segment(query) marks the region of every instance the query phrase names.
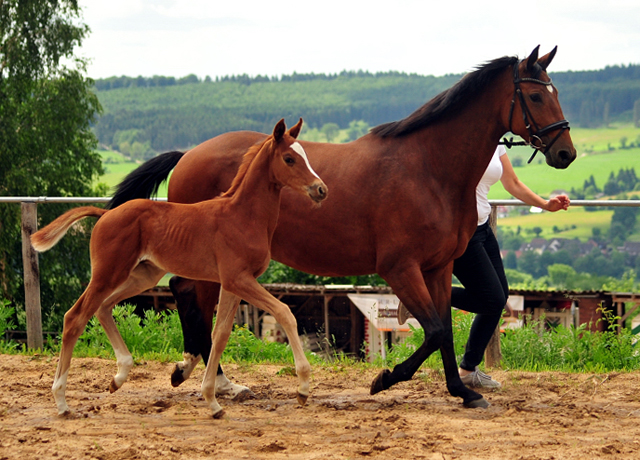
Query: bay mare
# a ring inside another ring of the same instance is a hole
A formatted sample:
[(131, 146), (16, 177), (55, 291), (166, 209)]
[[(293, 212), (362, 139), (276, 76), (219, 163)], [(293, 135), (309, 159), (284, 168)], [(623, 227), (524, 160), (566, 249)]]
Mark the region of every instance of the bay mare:
[[(501, 137), (509, 131), (521, 137), (544, 154), (548, 165), (565, 169), (577, 156), (558, 99), (558, 93), (546, 71), (557, 49), (539, 58), (537, 48), (521, 62), (515, 57), (503, 57), (484, 64), (402, 120), (381, 125), (357, 140), (346, 144), (301, 142), (318, 172), (331, 188), (331, 196), (317, 212), (308, 209), (303, 199), (287, 191), (283, 193), (279, 220), (270, 249), (274, 259), (301, 271), (323, 276), (349, 276), (379, 273), (425, 330), (424, 342), (413, 355), (390, 371), (385, 369), (371, 384), (372, 395), (411, 377), (429, 355), (440, 348), (449, 392), (462, 398), (465, 407), (487, 406), (482, 396), (463, 385), (458, 374), (454, 352), (450, 313), (451, 279), (453, 260), (462, 254), (476, 227), (475, 187), (486, 168)], [(112, 208), (135, 197), (149, 197), (175, 166), (169, 183), (168, 198), (170, 202), (193, 203), (219, 195), (228, 188), (240, 163), (242, 151), (266, 138), (262, 133), (242, 131), (220, 135), (201, 144), (186, 153), (168, 152), (149, 161), (131, 173), (119, 187), (111, 203)], [(173, 278), (171, 285), (177, 300), (185, 338), (184, 362), (177, 364), (171, 382), (176, 386), (186, 379), (202, 356), (206, 357), (210, 346), (209, 334), (218, 285)], [(233, 391), (238, 392), (247, 388), (237, 385)]]
[(327, 197), (327, 187), (312, 169), (303, 148), (296, 140), (302, 124), (302, 120), (287, 132), (282, 119), (274, 128), (273, 134), (252, 146), (248, 146), (241, 165), (229, 189), (224, 195), (195, 204), (164, 203), (147, 200), (133, 200), (111, 211), (89, 206), (70, 210), (32, 236), (32, 244), (37, 251), (46, 251), (58, 242), (75, 222), (85, 217), (98, 217), (90, 242), (92, 274), (88, 287), (75, 304), (65, 315), (60, 358), (52, 387), (59, 414), (69, 414), (70, 410), (65, 398), (67, 378), (74, 346), (90, 318), (95, 314), (106, 332), (117, 358), (118, 371), (109, 388), (113, 393), (124, 383), (134, 362), (114, 322), (112, 311), (115, 304), (154, 286), (168, 272), (191, 278), (221, 284), (217, 321), (213, 333), (209, 365), (202, 384), (202, 392), (216, 419), (224, 413), (216, 399), (216, 376), (219, 360), (229, 338), (238, 304), (242, 298), (272, 314), (284, 328), (292, 348), (299, 380), (298, 401), (304, 405), (309, 394), (310, 365), (304, 354), (295, 319), (288, 307), (269, 294), (255, 279), (267, 269), (270, 259), (270, 243), (278, 218), (281, 190), (286, 186), (301, 196), (306, 207), (317, 211), (318, 207), (310, 206), (309, 199), (319, 203)]

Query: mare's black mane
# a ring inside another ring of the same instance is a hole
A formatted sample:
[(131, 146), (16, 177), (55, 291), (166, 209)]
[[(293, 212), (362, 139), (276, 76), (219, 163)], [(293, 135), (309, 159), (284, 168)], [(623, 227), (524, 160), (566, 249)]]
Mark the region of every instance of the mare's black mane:
[(380, 137), (395, 137), (408, 134), (426, 126), (462, 106), (461, 103), (467, 100), (480, 92), (500, 73), (507, 67), (518, 63), (518, 58), (505, 56), (491, 61), (479, 67), (474, 71), (465, 75), (458, 83), (438, 95), (404, 119), (380, 125), (372, 129), (372, 133)]

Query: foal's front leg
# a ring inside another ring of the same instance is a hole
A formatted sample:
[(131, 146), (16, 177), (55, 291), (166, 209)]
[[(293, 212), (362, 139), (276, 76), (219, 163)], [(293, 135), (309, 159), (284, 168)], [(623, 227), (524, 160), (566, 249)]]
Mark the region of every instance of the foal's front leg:
[(289, 341), (294, 357), (296, 371), (299, 381), (299, 385), (297, 397), (298, 401), (301, 405), (305, 404), (308, 398), (310, 391), (310, 384), (311, 366), (305, 355), (300, 338), (298, 333), (296, 320), (289, 307), (275, 298), (262, 286), (258, 283), (256, 279), (249, 277), (235, 277), (229, 288), (241, 295), (244, 300), (264, 310), (274, 316), (276, 320), (284, 329)]
[(223, 289), (221, 289), (216, 322), (212, 332), (212, 346), (201, 388), (202, 394), (212, 411), (213, 418), (218, 419), (222, 417), (224, 412), (216, 399), (217, 372), (221, 356), (225, 348), (232, 330), (234, 317), (241, 298)]

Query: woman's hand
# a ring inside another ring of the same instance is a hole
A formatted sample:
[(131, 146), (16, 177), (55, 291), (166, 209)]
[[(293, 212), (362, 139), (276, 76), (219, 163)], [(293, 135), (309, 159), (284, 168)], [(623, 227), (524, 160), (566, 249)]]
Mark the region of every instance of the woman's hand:
[(570, 205), (570, 201), (567, 195), (559, 195), (552, 198), (547, 201), (544, 209), (551, 212), (555, 212), (562, 209), (567, 210)]

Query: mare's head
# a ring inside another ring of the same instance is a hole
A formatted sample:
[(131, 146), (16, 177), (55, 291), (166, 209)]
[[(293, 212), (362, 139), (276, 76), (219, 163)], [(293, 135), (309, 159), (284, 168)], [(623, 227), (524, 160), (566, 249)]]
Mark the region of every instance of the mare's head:
[(558, 92), (547, 73), (547, 69), (557, 51), (557, 47), (545, 56), (538, 57), (539, 45), (533, 51), (528, 58), (514, 64), (513, 82), (514, 88), (513, 98), (509, 110), (509, 130), (523, 138), (535, 149), (541, 151), (545, 155), (547, 164), (556, 168), (565, 169), (576, 157), (576, 150), (573, 145), (569, 132), (569, 124), (565, 119), (558, 98)]
[(265, 142), (265, 146), (271, 145), (272, 151), (271, 173), (276, 183), (290, 187), (294, 190), (310, 197), (314, 202), (319, 203), (327, 197), (328, 188), (311, 167), (306, 152), (297, 140), (298, 135), (302, 126), (302, 119), (288, 131), (283, 118), (275, 126), (270, 141)]

